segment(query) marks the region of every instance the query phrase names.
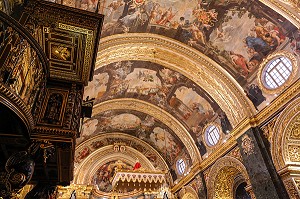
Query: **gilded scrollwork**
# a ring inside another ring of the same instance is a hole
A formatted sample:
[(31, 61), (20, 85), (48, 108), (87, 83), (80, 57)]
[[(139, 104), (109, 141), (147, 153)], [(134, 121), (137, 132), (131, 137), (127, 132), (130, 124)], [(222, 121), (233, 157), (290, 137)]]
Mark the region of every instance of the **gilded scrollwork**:
[[(275, 123), (274, 130), (275, 131), (272, 137), (271, 146), (272, 144), (271, 152), (274, 164), (277, 170), (280, 174), (282, 179), (290, 198), (296, 199), (300, 198), (297, 186), (292, 176), (298, 173), (299, 168), (296, 166), (299, 161), (300, 163), (300, 143), (299, 132), (300, 110), (300, 98), (298, 97), (287, 106), (282, 112)], [(292, 163), (293, 167), (289, 167)]]
[(283, 182), (288, 193), (291, 199), (300, 199), (300, 196), (296, 188), (295, 182), (292, 178), (288, 178), (288, 179), (283, 180)]
[(290, 145), (288, 147), (288, 154), (290, 161), (296, 162), (300, 162), (300, 146)]
[(207, 181), (208, 198), (211, 199), (225, 199), (233, 198), (233, 195), (234, 177), (238, 175), (241, 175), (243, 181), (244, 181), (249, 185), (251, 184), (250, 183), (248, 175), (246, 169), (242, 163), (238, 160), (232, 157), (227, 156), (222, 158), (215, 162), (215, 163), (210, 170)]

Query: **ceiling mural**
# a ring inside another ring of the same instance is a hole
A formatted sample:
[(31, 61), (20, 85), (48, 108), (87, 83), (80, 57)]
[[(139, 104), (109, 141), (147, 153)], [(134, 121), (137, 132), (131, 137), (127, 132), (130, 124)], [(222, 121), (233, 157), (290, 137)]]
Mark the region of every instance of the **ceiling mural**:
[[(100, 166), (93, 178), (91, 184), (93, 184), (95, 185), (97, 190), (108, 193), (112, 191), (112, 183), (113, 177), (116, 171), (116, 169), (123, 170), (132, 170), (133, 167), (134, 166), (129, 163), (125, 162), (121, 160), (113, 160), (115, 161), (110, 161)], [(134, 190), (127, 190), (128, 192), (132, 191)]]
[(104, 134), (100, 136), (96, 136), (77, 146), (75, 153), (75, 167), (76, 169), (79, 165), (81, 163), (91, 154), (98, 149), (99, 149), (105, 146), (112, 145), (116, 144), (117, 143), (124, 145), (126, 147), (131, 147), (138, 151), (142, 154), (150, 161), (153, 166), (154, 167), (160, 170), (164, 170), (166, 169), (166, 165), (163, 159), (162, 158), (155, 149), (151, 147), (147, 144), (140, 140), (136, 139), (135, 140), (133, 136), (129, 136), (128, 134), (120, 133), (109, 133), (104, 135)]
[[(108, 133), (113, 132), (122, 132), (136, 137), (148, 143), (160, 153), (162, 157), (166, 159), (167, 163), (171, 166), (175, 163), (176, 160), (179, 155), (185, 156), (186, 160), (190, 160), (189, 156), (184, 148), (183, 144), (168, 127), (158, 122), (152, 117), (145, 114), (137, 111), (119, 110), (114, 110), (110, 111), (106, 111), (94, 116), (86, 121), (84, 123), (81, 136), (77, 140), (77, 145), (88, 139), (100, 134)], [(107, 142), (95, 142), (89, 147), (87, 146), (81, 150), (75, 159), (79, 162), (91, 153), (91, 148), (97, 149), (96, 148), (104, 147)], [(111, 139), (117, 140), (117, 137), (113, 136)], [(121, 138), (118, 142), (122, 142)], [(152, 158), (150, 154), (148, 158)]]
[[(103, 102), (107, 100), (119, 98), (133, 98), (143, 100), (160, 107), (174, 116), (189, 130), (196, 143), (201, 141), (201, 136), (204, 126), (210, 122), (215, 122), (221, 125), (223, 133), (228, 133), (232, 128), (225, 114), (211, 97), (204, 91), (195, 85), (195, 83), (179, 73), (165, 68), (158, 64), (144, 61), (124, 61), (110, 64), (96, 70), (93, 81), (89, 83), (84, 92), (85, 97), (95, 98), (95, 104)], [(130, 122), (121, 117), (126, 115), (120, 115), (108, 126), (112, 129), (116, 125), (114, 121), (125, 121), (116, 129), (121, 129), (128, 125), (133, 127), (141, 123), (140, 119), (136, 117), (131, 117)], [(98, 120), (90, 120), (85, 124), (90, 127), (83, 132), (95, 131), (95, 125), (97, 125)], [(152, 123), (153, 118), (147, 117), (143, 123), (146, 126)], [(83, 134), (82, 139), (87, 135)], [(102, 128), (106, 125), (101, 124)], [(105, 122), (105, 119), (100, 120)], [(105, 131), (102, 129), (99, 131)]]
[[(253, 103), (256, 108), (260, 110), (270, 103), (275, 97), (264, 93), (258, 85), (257, 78), (257, 72), (260, 62), (270, 54), (276, 51), (285, 50), (292, 52), (299, 58), (299, 48), (297, 42), (300, 37), (299, 31), (286, 19), (258, 1), (236, 0), (174, 0), (170, 1), (156, 0), (102, 0), (98, 6), (98, 11), (105, 15), (105, 19), (101, 37), (104, 37), (115, 34), (132, 33), (152, 33), (169, 37), (184, 43), (200, 51), (221, 65), (243, 88), (246, 94)], [(67, 5), (91, 11), (96, 11), (98, 1), (89, 0), (91, 1), (72, 1), (64, 3)]]

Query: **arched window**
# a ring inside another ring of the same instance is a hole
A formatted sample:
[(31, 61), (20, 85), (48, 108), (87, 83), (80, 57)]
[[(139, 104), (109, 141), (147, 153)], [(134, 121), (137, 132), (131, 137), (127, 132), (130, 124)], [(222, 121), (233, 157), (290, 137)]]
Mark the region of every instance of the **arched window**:
[(178, 173), (181, 175), (185, 172), (186, 166), (185, 161), (183, 159), (179, 159), (177, 162), (177, 165), (176, 163)]
[(289, 58), (282, 56), (281, 56), (273, 59), (268, 62), (264, 70), (263, 74), (264, 84), (267, 88), (271, 89), (275, 89), (281, 86), (285, 83), (292, 73), (293, 67), (291, 60)]
[(210, 146), (215, 146), (218, 142), (220, 139), (220, 132), (217, 126), (213, 125), (210, 125), (206, 128), (205, 133), (205, 137), (206, 143)]

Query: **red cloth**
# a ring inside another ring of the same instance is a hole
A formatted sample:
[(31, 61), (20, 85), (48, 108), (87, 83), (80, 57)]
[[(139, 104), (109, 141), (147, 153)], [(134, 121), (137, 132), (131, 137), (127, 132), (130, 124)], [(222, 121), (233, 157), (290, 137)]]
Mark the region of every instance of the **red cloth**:
[(136, 162), (134, 167), (133, 170), (136, 170), (140, 168), (141, 166), (142, 165), (138, 162)]

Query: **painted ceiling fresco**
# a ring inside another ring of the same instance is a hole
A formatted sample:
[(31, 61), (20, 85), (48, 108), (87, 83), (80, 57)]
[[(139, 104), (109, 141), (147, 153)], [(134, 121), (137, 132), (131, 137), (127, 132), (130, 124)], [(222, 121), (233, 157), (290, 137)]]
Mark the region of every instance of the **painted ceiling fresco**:
[[(125, 144), (126, 147), (130, 147), (133, 148), (138, 151), (146, 157), (156, 169), (164, 170), (165, 168), (164, 162), (162, 162), (155, 149), (149, 147), (139, 140), (135, 139), (133, 139), (129, 136), (125, 134), (121, 133), (114, 133), (112, 134), (106, 134), (102, 136), (92, 139), (88, 140), (85, 144), (79, 146), (75, 152), (75, 167), (76, 167), (82, 162), (91, 154), (98, 149), (102, 147), (110, 145), (114, 145), (116, 143), (121, 143)], [(186, 152), (183, 153), (186, 154)]]
[(257, 70), (259, 65), (270, 53), (281, 50), (290, 51), (298, 57), (300, 57), (299, 46), (300, 32), (286, 19), (258, 1), (240, 0), (128, 0), (101, 0), (98, 6), (98, 1), (94, 0), (86, 0), (80, 1), (65, 1), (64, 4), (74, 7), (95, 12), (96, 10), (105, 15), (104, 25), (102, 31), (102, 38), (114, 34), (121, 34), (130, 32), (139, 33), (152, 33), (170, 37), (188, 45), (200, 51), (218, 63), (233, 77), (239, 82), (254, 105), (259, 111), (275, 98), (266, 94), (258, 87), (257, 79)]
[[(123, 110), (114, 110), (112, 111), (107, 111), (97, 115), (88, 120), (84, 123), (81, 136), (77, 140), (77, 144), (79, 144), (83, 141), (93, 137), (97, 135), (105, 133), (120, 132), (129, 134), (149, 143), (151, 146), (157, 150), (170, 166), (174, 165), (176, 160), (179, 155), (183, 155), (187, 160), (191, 159), (184, 148), (183, 144), (168, 127), (158, 122), (152, 117), (140, 112), (135, 111)], [(75, 161), (79, 162), (80, 161), (91, 152), (90, 147), (86, 147), (77, 156)], [(98, 148), (103, 147), (106, 142), (98, 142), (93, 144), (92, 148)]]
[[(100, 166), (95, 175), (93, 178), (91, 183), (94, 184), (99, 191), (108, 193), (112, 191), (112, 183), (113, 177), (115, 173), (116, 169), (128, 170), (132, 170), (133, 166), (126, 162), (124, 162), (120, 160), (114, 160), (116, 161), (111, 161), (104, 164)], [(132, 190), (126, 190), (129, 191), (134, 191)]]
[[(144, 61), (124, 61), (110, 64), (95, 71), (93, 81), (85, 88), (84, 97), (95, 98), (94, 104), (98, 104), (107, 100), (119, 98), (133, 98), (146, 101), (160, 107), (178, 119), (190, 132), (196, 143), (201, 143), (202, 139), (201, 135), (206, 124), (210, 122), (217, 122), (222, 128), (223, 133), (228, 133), (232, 128), (225, 114), (209, 95), (200, 88), (195, 85), (195, 83), (179, 73), (165, 68), (158, 64)], [(116, 125), (115, 121), (123, 120), (123, 124), (118, 124), (117, 129), (123, 129), (123, 126), (136, 126), (141, 123), (140, 119), (132, 117), (130, 122), (125, 120), (122, 114), (112, 121), (108, 127), (111, 128)], [(153, 118), (147, 117), (143, 122), (146, 126), (153, 123)], [(97, 123), (97, 120), (91, 120), (90, 123)], [(107, 129), (98, 129), (98, 131), (107, 131)], [(106, 128), (106, 125), (101, 124), (102, 128)], [(85, 134), (83, 134), (81, 139), (85, 139)], [(102, 123), (106, 119), (101, 119)]]

